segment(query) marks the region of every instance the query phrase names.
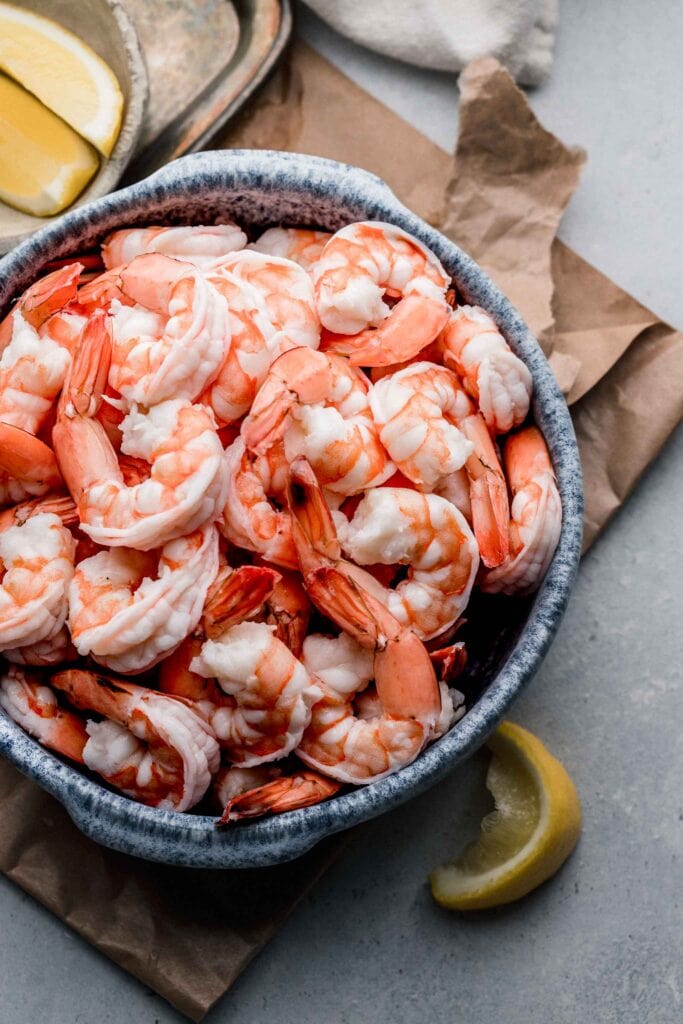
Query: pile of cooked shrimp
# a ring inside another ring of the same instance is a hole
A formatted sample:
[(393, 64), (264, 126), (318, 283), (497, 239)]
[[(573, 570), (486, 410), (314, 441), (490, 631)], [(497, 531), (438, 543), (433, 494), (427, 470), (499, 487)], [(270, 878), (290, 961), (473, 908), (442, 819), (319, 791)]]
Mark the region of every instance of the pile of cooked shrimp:
[(484, 309), (459, 304), (451, 280), (433, 252), (390, 223), (363, 222), (329, 233), (272, 227), (250, 245), (240, 227), (150, 227), (114, 231), (96, 253), (58, 264), (20, 296), (0, 326), (0, 645), (7, 664), (0, 681), (0, 704), (6, 714), (47, 747), (88, 769), (123, 794), (152, 806), (187, 812), (211, 791), (222, 810), (221, 822), (314, 804), (349, 784), (371, 784), (410, 763), (464, 713), (462, 695), (452, 686), (465, 662), (464, 644), (454, 639), (474, 587), (488, 593), (529, 593), (540, 585), (560, 536), (561, 504), (548, 452), (539, 429), (527, 424), (532, 378)]

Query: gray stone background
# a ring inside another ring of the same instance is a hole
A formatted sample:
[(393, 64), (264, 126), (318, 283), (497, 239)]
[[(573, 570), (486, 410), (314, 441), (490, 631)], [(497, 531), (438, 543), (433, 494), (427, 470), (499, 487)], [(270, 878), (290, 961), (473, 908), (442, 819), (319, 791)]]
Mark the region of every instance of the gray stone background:
[[(433, 905), (425, 882), (427, 873), (472, 834), (487, 803), (483, 786), (486, 758), (482, 753), (431, 792), (369, 826), (305, 899), (270, 945), (206, 1019), (207, 1023), (360, 1024), (371, 1020), (405, 1024), (465, 1022), (469, 1024), (672, 1024), (683, 1016), (681, 885), (681, 685), (683, 588), (680, 557), (683, 496), (683, 437), (679, 432), (645, 476), (632, 498), (585, 560), (568, 612), (545, 664), (512, 716), (537, 733), (570, 768), (585, 806), (584, 833), (576, 853), (557, 877), (519, 905), (463, 919)], [(531, 94), (532, 105), (548, 129), (588, 150), (589, 164), (559, 233), (564, 240), (669, 322), (683, 326), (683, 238), (681, 121), (683, 5), (665, 0), (564, 0), (551, 81)], [(90, 947), (2, 877), (0, 881), (0, 1024), (171, 1024), (185, 1019)], [(455, 138), (457, 93), (455, 76), (412, 69), (355, 47), (298, 7), (298, 32), (361, 85), (446, 148)]]

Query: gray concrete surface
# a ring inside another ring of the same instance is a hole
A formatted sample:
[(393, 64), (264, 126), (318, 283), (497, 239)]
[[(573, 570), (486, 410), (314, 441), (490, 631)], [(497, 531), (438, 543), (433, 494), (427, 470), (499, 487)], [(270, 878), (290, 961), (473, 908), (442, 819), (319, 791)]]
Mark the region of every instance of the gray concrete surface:
[[(585, 560), (569, 611), (539, 676), (516, 707), (514, 718), (540, 734), (573, 774), (584, 802), (585, 830), (579, 848), (556, 879), (518, 906), (463, 919), (433, 906), (425, 882), (426, 873), (472, 832), (485, 804), (482, 754), (433, 791), (369, 827), (318, 885), (247, 973), (207, 1018), (208, 1024), (254, 1024), (268, 1019), (283, 1024), (364, 1024), (369, 1020), (402, 1024), (465, 1022), (469, 1024), (672, 1024), (682, 1016), (681, 873), (681, 614), (683, 603), (679, 536), (683, 503), (683, 435), (678, 434), (646, 476), (632, 499)], [(679, 282), (683, 228), (680, 188), (683, 142), (680, 131), (681, 66), (677, 48), (683, 31), (683, 8), (676, 3), (564, 0), (553, 80), (533, 94), (532, 103), (550, 129), (589, 149), (590, 159), (581, 189), (562, 227), (562, 237), (674, 324), (683, 325), (683, 292)], [(111, 964), (4, 879), (0, 879), (0, 1024), (169, 1024), (182, 1021), (166, 1004)], [(347, 44), (306, 13), (299, 24), (304, 36), (363, 85), (445, 146), (454, 138), (456, 86), (451, 76), (411, 70)]]

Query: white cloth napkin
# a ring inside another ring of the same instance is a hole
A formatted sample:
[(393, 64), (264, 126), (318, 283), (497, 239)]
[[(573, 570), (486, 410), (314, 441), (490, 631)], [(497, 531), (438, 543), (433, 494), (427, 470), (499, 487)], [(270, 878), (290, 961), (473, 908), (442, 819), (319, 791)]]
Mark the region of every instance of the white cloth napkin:
[(379, 52), (420, 66), (449, 71), (459, 71), (472, 59), (485, 55), (493, 55), (506, 65), (514, 77), (523, 84), (536, 85), (548, 75), (551, 67), (559, 0), (304, 0), (307, 5), (338, 31), (356, 42)]

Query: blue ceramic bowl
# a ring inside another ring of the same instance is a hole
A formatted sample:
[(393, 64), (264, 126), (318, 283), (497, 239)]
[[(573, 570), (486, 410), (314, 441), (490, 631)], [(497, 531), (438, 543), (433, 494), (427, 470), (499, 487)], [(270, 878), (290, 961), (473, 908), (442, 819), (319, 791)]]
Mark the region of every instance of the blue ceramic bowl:
[(314, 225), (333, 230), (353, 221), (369, 219), (393, 222), (419, 238), (436, 253), (468, 301), (482, 306), (493, 316), (512, 347), (528, 364), (534, 379), (534, 415), (551, 451), (563, 503), (563, 523), (559, 546), (542, 587), (532, 600), (497, 599), (486, 642), (473, 660), (479, 695), (463, 719), (408, 767), (377, 783), (350, 791), (323, 804), (218, 831), (213, 817), (154, 810), (120, 796), (49, 753), (6, 717), (0, 715), (0, 750), (14, 765), (61, 801), (80, 829), (96, 841), (123, 852), (166, 863), (198, 867), (227, 868), (268, 865), (295, 858), (328, 835), (377, 816), (429, 788), (471, 754), (485, 741), (540, 665), (563, 614), (578, 565), (582, 534), (582, 477), (574, 432), (566, 405), (541, 350), (521, 317), (485, 274), (462, 250), (403, 206), (383, 181), (362, 169), (304, 155), (264, 151), (222, 151), (186, 156), (141, 182), (71, 212), (40, 231), (0, 261), (0, 309), (32, 282), (47, 261), (91, 247), (113, 228), (164, 221), (211, 223), (227, 217), (254, 228), (273, 224)]

